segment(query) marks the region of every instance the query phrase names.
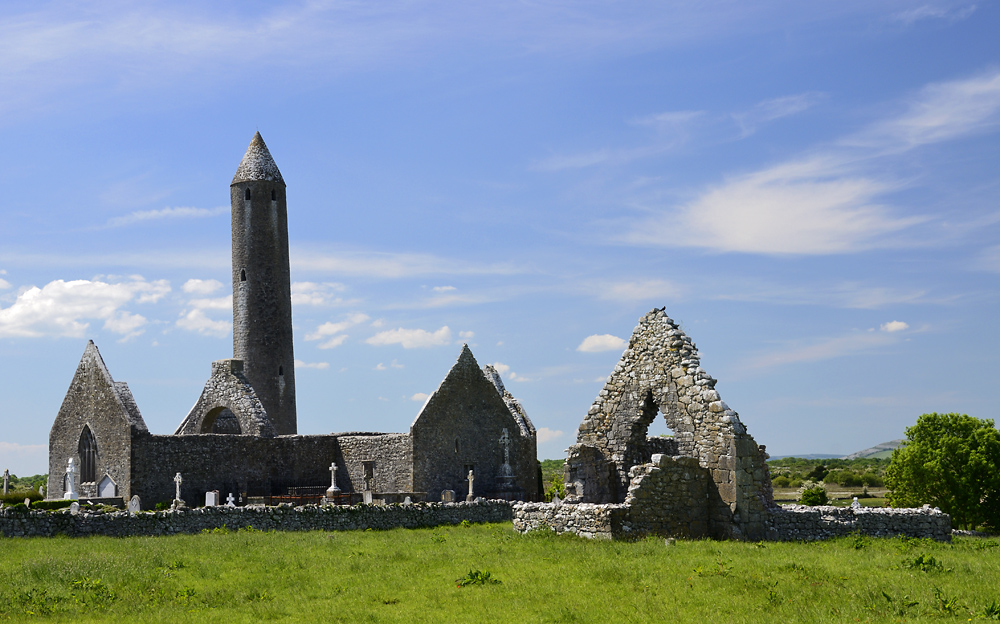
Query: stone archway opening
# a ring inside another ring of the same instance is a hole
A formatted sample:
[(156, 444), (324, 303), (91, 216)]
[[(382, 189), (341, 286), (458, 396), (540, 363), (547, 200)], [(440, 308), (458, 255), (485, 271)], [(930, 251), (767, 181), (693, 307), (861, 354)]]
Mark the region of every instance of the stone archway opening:
[(243, 433), (237, 416), (227, 407), (223, 406), (219, 406), (209, 411), (206, 415), (202, 424), (201, 433), (239, 435)]

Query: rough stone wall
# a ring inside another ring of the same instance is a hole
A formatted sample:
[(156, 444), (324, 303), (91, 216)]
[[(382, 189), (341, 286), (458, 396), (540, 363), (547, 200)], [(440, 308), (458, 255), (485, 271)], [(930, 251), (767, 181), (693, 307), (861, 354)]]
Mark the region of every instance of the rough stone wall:
[(503, 460), (503, 451), (499, 443), (503, 430), (507, 429), (510, 440), (510, 464), (516, 479), (516, 486), (522, 490), (526, 498), (534, 498), (539, 490), (535, 430), (525, 418), (520, 424), (494, 384), (480, 368), (468, 347), (464, 345), (457, 361), (439, 387), (426, 402), (410, 429), (413, 453), (413, 487), (415, 491), (427, 492), (428, 500), (439, 500), (442, 490), (450, 489), (463, 498), (468, 494), (467, 466), (474, 466), (474, 495), (489, 496), (499, 489), (498, 477)]
[(374, 459), (377, 491), (409, 491), (410, 475), (407, 458), (409, 449), (407, 434), (284, 436), (269, 438), (244, 435), (205, 434), (178, 436), (148, 434), (135, 436), (132, 446), (133, 490), (150, 508), (157, 502), (169, 502), (175, 495), (174, 474), (182, 474), (182, 499), (193, 505), (203, 502), (205, 492), (217, 489), (224, 498), (228, 493), (283, 494), (288, 487), (329, 486), (331, 478), (329, 467), (335, 460), (338, 465), (338, 485), (346, 492), (363, 490), (363, 461)]
[(635, 466), (630, 470), (631, 479), (625, 503), (629, 511), (626, 529), (637, 535), (648, 534), (677, 536), (690, 538), (719, 537), (710, 533), (710, 511), (715, 504), (711, 497), (718, 497), (708, 470), (702, 467), (696, 458), (681, 456), (673, 457), (658, 454), (653, 456), (651, 463)]
[(589, 503), (569, 504), (558, 504), (531, 502), (516, 502), (513, 506), (513, 527), (517, 532), (525, 533), (532, 530), (547, 529), (552, 530), (559, 534), (570, 532), (587, 538), (612, 539), (625, 535), (624, 528), (628, 518), (628, 507), (620, 504), (593, 504)]
[(61, 498), (64, 492), (64, 479), (69, 458), (73, 457), (77, 467), (82, 466), (79, 451), (80, 438), (85, 426), (93, 433), (97, 446), (96, 478), (95, 482), (81, 483), (79, 474), (76, 480), (81, 496), (97, 497), (97, 485), (106, 473), (115, 482), (118, 496), (130, 497), (131, 441), (134, 434), (146, 433), (147, 429), (127, 385), (113, 380), (95, 344), (89, 341), (50, 432), (49, 443), (49, 476), (46, 490), (48, 498)]
[[(718, 495), (715, 506), (710, 511), (711, 535), (758, 538), (763, 535), (768, 510), (774, 506), (764, 452), (747, 433), (737, 414), (724, 403), (715, 388), (716, 380), (701, 368), (698, 352), (693, 342), (661, 309), (654, 309), (640, 320), (621, 359), (580, 426), (576, 446), (594, 448), (614, 469), (611, 482), (605, 483), (567, 477), (567, 488), (581, 500), (596, 500), (587, 490), (608, 494), (612, 497), (599, 502), (623, 502), (627, 494), (631, 467), (649, 462), (654, 451), (669, 450), (663, 442), (646, 436), (649, 425), (661, 413), (675, 435), (676, 454), (695, 457), (703, 468), (709, 470)], [(576, 468), (567, 462), (567, 474)], [(570, 455), (580, 454), (571, 448)]]
[(253, 387), (243, 372), (243, 361), (235, 359), (227, 359), (213, 362), (211, 366), (211, 374), (199, 398), (186, 417), (175, 431), (175, 435), (187, 435), (207, 433), (213, 433), (213, 426), (222, 410), (227, 409), (235, 416), (240, 434), (264, 437), (272, 437), (276, 434), (271, 422)]
[(505, 501), (478, 501), (471, 503), (448, 503), (397, 505), (359, 505), (347, 507), (309, 505), (300, 507), (285, 505), (274, 507), (213, 507), (188, 510), (140, 513), (131, 518), (127, 512), (70, 514), (67, 509), (55, 512), (0, 510), (0, 535), (8, 537), (35, 537), (104, 535), (118, 537), (167, 535), (181, 533), (193, 533), (224, 527), (233, 530), (249, 527), (259, 530), (301, 531), (318, 530), (326, 531), (433, 527), (458, 524), (464, 520), (471, 522), (496, 522), (511, 521), (511, 505)]
[(804, 540), (818, 540), (858, 533), (875, 537), (904, 536), (918, 538), (930, 538), (940, 541), (950, 541), (952, 532), (950, 515), (928, 506), (918, 509), (870, 508), (864, 507), (857, 509), (823, 506), (814, 507), (795, 505), (786, 505), (773, 512), (769, 519), (769, 539), (785, 541)]
[(231, 205), (234, 342), (234, 359), (244, 360), (244, 371), (268, 415), (278, 435), (297, 434), (290, 284), (287, 225), (286, 185), (258, 131), (253, 138), (231, 184)]

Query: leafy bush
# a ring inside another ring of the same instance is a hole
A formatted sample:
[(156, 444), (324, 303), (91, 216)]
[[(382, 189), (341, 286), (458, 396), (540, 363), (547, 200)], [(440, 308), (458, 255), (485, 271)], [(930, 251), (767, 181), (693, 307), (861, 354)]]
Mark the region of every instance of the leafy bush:
[(824, 505), (828, 502), (827, 491), (821, 486), (817, 485), (815, 486), (806, 488), (802, 490), (799, 502), (804, 505), (815, 506), (820, 505)]
[(791, 487), (791, 479), (786, 475), (780, 475), (772, 479), (772, 487), (785, 488)]
[(33, 502), (31, 506), (32, 509), (47, 510), (52, 510), (65, 508), (70, 506), (75, 501), (66, 499), (67, 500), (54, 500)]
[(487, 571), (470, 570), (466, 576), (456, 580), (457, 587), (464, 587), (474, 585), (501, 584), (501, 581), (492, 577), (491, 573)]
[(0, 494), (0, 502), (6, 505), (12, 505), (18, 503), (23, 504), (26, 498), (30, 500), (34, 505), (34, 502), (42, 500), (42, 495), (36, 490), (23, 490), (19, 491), (10, 491), (7, 495)]

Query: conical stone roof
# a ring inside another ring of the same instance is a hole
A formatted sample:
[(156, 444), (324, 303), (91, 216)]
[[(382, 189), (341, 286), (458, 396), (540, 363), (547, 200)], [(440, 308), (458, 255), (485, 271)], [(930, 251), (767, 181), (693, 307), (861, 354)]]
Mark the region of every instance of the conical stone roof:
[(253, 181), (275, 181), (284, 183), (283, 179), (278, 168), (261, 136), (258, 130), (254, 136), (239, 166), (231, 184)]

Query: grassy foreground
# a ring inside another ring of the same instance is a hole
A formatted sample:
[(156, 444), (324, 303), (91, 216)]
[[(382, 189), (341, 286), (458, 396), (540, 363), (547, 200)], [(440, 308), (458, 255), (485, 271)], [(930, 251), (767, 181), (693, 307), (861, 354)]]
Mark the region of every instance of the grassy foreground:
[(925, 540), (848, 538), (821, 543), (676, 542), (668, 547), (661, 538), (630, 543), (587, 540), (545, 532), (520, 537), (506, 524), (414, 530), (290, 533), (235, 532), (151, 538), (0, 539), (0, 620), (87, 622), (119, 621), (208, 622), (302, 621), (335, 622), (650, 622), (654, 621), (721, 622), (937, 621), (1000, 618), (1000, 539), (958, 538), (950, 545)]

